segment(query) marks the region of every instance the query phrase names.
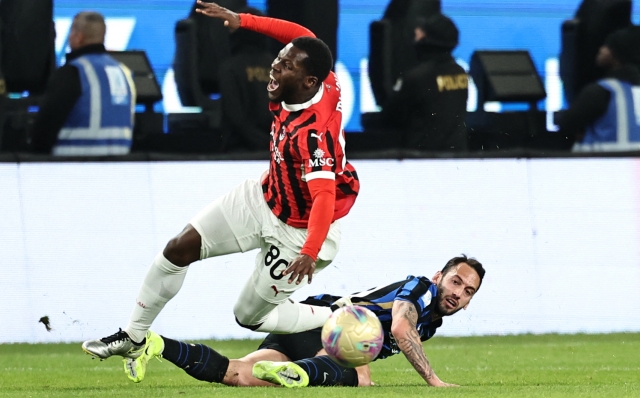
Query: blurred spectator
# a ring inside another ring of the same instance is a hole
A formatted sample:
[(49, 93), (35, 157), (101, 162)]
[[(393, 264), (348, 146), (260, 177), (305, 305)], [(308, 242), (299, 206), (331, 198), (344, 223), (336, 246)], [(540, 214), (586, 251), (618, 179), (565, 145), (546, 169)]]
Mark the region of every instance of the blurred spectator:
[(71, 51), (66, 58), (67, 63), (52, 75), (31, 132), (33, 151), (40, 153), (52, 153), (56, 155), (117, 155), (129, 153), (132, 140), (133, 120), (135, 109), (135, 90), (129, 69), (115, 60), (107, 54), (104, 45), (106, 26), (102, 15), (95, 12), (81, 12), (75, 16), (68, 40)]
[(632, 0), (582, 0), (579, 5), (574, 18), (563, 22), (561, 32), (560, 74), (563, 84), (564, 94), (567, 101), (570, 105), (586, 85), (597, 81), (603, 78), (605, 71), (597, 67), (594, 61), (600, 48), (611, 33), (631, 25)]
[(574, 151), (611, 151), (640, 150), (640, 68), (640, 27), (634, 26), (618, 30), (608, 36), (604, 44), (600, 49), (596, 59), (597, 65), (606, 71), (604, 79), (586, 86), (580, 93), (567, 111), (561, 113), (558, 119), (561, 132), (568, 137), (575, 137)]
[[(230, 34), (231, 56), (221, 64), (219, 77), (222, 108), (223, 151), (227, 152), (242, 150), (264, 150), (269, 145), (272, 116), (269, 110), (269, 99), (266, 87), (270, 79), (269, 74), (274, 57), (268, 50), (268, 41), (267, 37), (258, 33), (244, 29), (238, 29)], [(262, 15), (258, 9), (246, 7), (237, 12)]]
[(414, 46), (420, 63), (408, 71), (396, 84), (396, 91), (383, 106), (382, 116), (388, 126), (402, 132), (402, 146), (406, 149), (459, 151), (466, 150), (467, 137), (465, 122), (468, 91), (468, 77), (463, 68), (456, 63), (450, 52), (458, 45), (459, 31), (451, 19), (442, 14), (437, 14), (427, 19), (421, 20), (415, 30)]

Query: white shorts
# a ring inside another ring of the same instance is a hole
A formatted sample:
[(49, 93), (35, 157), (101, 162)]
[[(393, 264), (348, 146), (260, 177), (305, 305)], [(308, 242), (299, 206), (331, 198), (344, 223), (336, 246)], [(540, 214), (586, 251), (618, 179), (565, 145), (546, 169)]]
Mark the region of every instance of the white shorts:
[[(257, 294), (266, 301), (276, 304), (285, 300), (296, 290), (307, 284), (306, 277), (300, 285), (288, 284), (288, 278), (282, 277), (281, 273), (294, 258), (298, 256), (307, 238), (307, 229), (291, 227), (278, 219), (273, 213), (265, 201), (260, 183), (256, 180), (247, 180), (200, 211), (190, 222), (202, 237), (201, 259), (260, 248), (255, 263), (255, 269), (251, 278)], [(320, 250), (316, 264), (316, 273), (330, 264), (338, 252), (341, 232), (339, 222), (335, 221), (331, 226), (327, 237)]]

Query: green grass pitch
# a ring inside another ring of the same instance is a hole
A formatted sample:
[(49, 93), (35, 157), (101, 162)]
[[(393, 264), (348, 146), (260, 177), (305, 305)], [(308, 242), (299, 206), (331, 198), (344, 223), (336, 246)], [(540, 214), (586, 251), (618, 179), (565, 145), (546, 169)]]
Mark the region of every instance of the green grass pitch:
[[(79, 344), (48, 344), (44, 345), (10, 344), (0, 345), (0, 397), (253, 397), (293, 397), (302, 398), (323, 397), (405, 397), (409, 396), (452, 397), (640, 397), (640, 334), (607, 334), (603, 335), (532, 335), (453, 338), (436, 337), (425, 344), (426, 353), (437, 375), (444, 381), (459, 384), (459, 388), (437, 389), (426, 386), (402, 355), (372, 364), (372, 378), (377, 385), (370, 388), (321, 387), (293, 390), (274, 388), (236, 388), (196, 381), (168, 362), (151, 361), (146, 378), (141, 384), (131, 383), (125, 376), (120, 358), (111, 358), (103, 362), (93, 360), (81, 350)], [(257, 341), (211, 341), (205, 342), (231, 358), (241, 356), (257, 347)]]

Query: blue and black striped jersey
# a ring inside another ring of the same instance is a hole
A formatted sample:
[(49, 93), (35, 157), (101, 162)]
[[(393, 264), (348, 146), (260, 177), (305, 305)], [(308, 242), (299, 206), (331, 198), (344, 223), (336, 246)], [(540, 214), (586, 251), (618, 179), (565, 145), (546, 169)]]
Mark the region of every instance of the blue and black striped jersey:
[[(382, 325), (385, 337), (383, 348), (376, 359), (382, 359), (401, 352), (391, 332), (392, 318), (392, 308), (394, 301), (399, 300), (407, 301), (414, 304), (418, 313), (417, 330), (423, 342), (434, 336), (437, 328), (442, 325), (442, 320), (439, 316), (434, 320), (434, 309), (436, 304), (437, 286), (426, 277), (409, 275), (405, 280), (382, 286), (377, 287), (361, 292), (355, 293), (349, 296), (353, 304), (363, 306), (374, 312), (378, 317)], [(311, 297), (304, 301), (309, 304), (324, 305), (331, 305), (342, 297), (325, 294)]]

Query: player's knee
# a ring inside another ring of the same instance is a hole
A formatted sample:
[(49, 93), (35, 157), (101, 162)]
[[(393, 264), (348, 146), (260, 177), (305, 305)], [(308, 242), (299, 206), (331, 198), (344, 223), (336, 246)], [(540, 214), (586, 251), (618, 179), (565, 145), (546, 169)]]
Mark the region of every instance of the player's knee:
[(234, 304), (233, 311), (237, 323), (242, 326), (249, 324), (252, 320), (252, 316), (251, 312), (247, 307), (246, 303), (243, 303), (241, 299)]
[(237, 324), (242, 327), (253, 331), (257, 330), (262, 324), (263, 323), (251, 324), (252, 320), (248, 318), (239, 319), (237, 314), (235, 318), (237, 323)]
[(255, 311), (248, 307), (245, 302), (242, 302), (242, 300), (238, 300), (234, 306), (234, 309), (233, 309), (236, 321), (241, 327), (254, 331), (259, 328), (262, 324), (259, 319), (256, 319)]
[(178, 235), (170, 240), (167, 244), (163, 252), (164, 256), (173, 264), (181, 267), (186, 266), (200, 259), (201, 237), (193, 227), (188, 227)]
[(168, 242), (163, 252), (164, 256), (173, 264), (180, 267), (187, 266), (198, 259), (193, 259), (193, 256), (187, 248), (185, 248), (179, 237), (175, 237)]

